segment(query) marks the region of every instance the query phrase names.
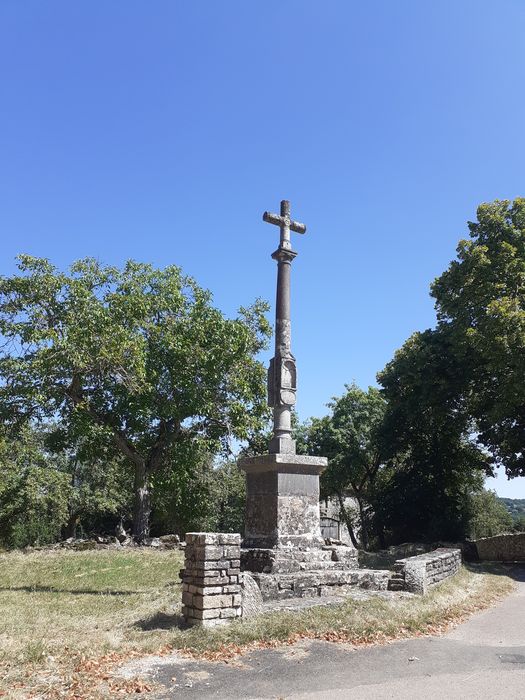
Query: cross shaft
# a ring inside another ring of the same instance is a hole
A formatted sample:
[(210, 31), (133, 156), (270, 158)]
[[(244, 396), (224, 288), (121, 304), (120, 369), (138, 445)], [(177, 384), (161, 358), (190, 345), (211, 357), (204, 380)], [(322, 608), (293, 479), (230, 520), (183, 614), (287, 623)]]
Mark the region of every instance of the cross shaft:
[(297, 379), (295, 358), (291, 350), (290, 282), (291, 264), (297, 254), (291, 247), (290, 230), (302, 234), (306, 232), (306, 226), (290, 218), (290, 201), (281, 201), (280, 215), (264, 212), (263, 221), (279, 226), (280, 230), (280, 246), (271, 256), (276, 260), (278, 268), (277, 281), (275, 333), (275, 354), (271, 361), (268, 376), (268, 403), (273, 409), (274, 423), (273, 436), (269, 448), (270, 453), (287, 453), (295, 454), (295, 442), (292, 438), (291, 410), (296, 401)]

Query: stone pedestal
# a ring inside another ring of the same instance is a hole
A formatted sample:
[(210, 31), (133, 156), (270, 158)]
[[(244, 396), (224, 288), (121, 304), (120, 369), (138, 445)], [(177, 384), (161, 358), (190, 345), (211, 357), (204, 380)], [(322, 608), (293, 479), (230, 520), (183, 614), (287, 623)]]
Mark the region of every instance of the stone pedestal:
[(186, 533), (185, 568), (180, 571), (182, 582), (182, 613), (188, 625), (212, 626), (223, 624), (241, 616), (242, 612), (242, 591), (240, 565), (240, 534), (208, 533)]
[(320, 548), (324, 543), (320, 529), (319, 494), (319, 476), (327, 465), (327, 458), (279, 453), (263, 455), (241, 459), (238, 466), (245, 471), (247, 491), (244, 548), (299, 549)]

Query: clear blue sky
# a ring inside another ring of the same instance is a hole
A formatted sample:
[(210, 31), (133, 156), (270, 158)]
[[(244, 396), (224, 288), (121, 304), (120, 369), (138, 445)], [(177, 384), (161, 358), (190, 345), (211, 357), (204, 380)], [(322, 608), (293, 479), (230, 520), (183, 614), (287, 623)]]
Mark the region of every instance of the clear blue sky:
[[(291, 199), (294, 216), (308, 225), (307, 236), (294, 238), (299, 255), (293, 267), (293, 346), (299, 365), (299, 413), (303, 418), (324, 413), (324, 404), (353, 380), (366, 387), (411, 332), (434, 324), (433, 304), (428, 294), (429, 283), (447, 266), (479, 202), (524, 195), (525, 51), (525, 2), (521, 0), (393, 0), (360, 2), (349, 0), (170, 0), (142, 1), (0, 0), (0, 233), (3, 252), (0, 273), (11, 274), (18, 252), (50, 257), (60, 268), (85, 255), (118, 265), (129, 257), (162, 266), (176, 263), (214, 293), (216, 303), (228, 314), (259, 296), (274, 301), (275, 265), (269, 256), (277, 244), (277, 230), (261, 221), (264, 209), (277, 210), (281, 198)], [(525, 478), (497, 486), (502, 495), (525, 497)]]

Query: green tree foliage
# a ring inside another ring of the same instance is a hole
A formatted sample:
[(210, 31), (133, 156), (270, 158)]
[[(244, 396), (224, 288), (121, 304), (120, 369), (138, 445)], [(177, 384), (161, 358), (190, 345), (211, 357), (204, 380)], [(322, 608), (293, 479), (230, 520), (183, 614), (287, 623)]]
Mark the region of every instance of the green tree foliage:
[(510, 532), (513, 528), (513, 519), (503, 504), (494, 491), (487, 490), (483, 490), (472, 495), (470, 501), (470, 514), (468, 530), (468, 535), (470, 539), (475, 539), (497, 535), (506, 532)]
[(414, 334), (396, 354), (394, 358), (378, 376), (388, 406), (383, 427), (384, 455), (391, 467), (385, 471), (374, 505), (376, 516), (390, 538), (395, 542), (414, 540), (462, 539), (468, 528), (470, 495), (482, 488), (484, 472), (490, 471), (490, 465), (485, 454), (471, 438), (472, 422), (462, 392), (457, 389), (464, 384), (464, 377), (450, 350), (450, 339), (445, 333), (427, 332)]
[(330, 414), (320, 419), (315, 418), (299, 432), (299, 442), (309, 454), (327, 456), (330, 464), (321, 477), (321, 494), (323, 498), (335, 497), (339, 503), (341, 514), (346, 523), (355, 546), (358, 544), (351, 513), (347, 512), (344, 503), (345, 496), (354, 497), (358, 503), (360, 523), (360, 534), (363, 547), (368, 547), (370, 525), (372, 517), (370, 506), (382, 461), (382, 444), (381, 433), (386, 405), (384, 399), (377, 388), (370, 387), (366, 392), (354, 384), (345, 386), (346, 392), (340, 397), (334, 397), (329, 404)]
[(480, 499), (482, 473), (493, 474), (495, 466), (503, 465), (509, 476), (525, 475), (525, 390), (525, 199), (518, 199), (511, 203), (507, 201), (481, 205), (478, 209), (478, 221), (469, 225), (471, 240), (459, 242), (458, 257), (432, 286), (438, 317), (437, 328), (412, 335), (379, 376), (388, 407), (385, 425), (387, 455), (396, 468), (387, 473), (383, 496), (375, 505), (378, 516), (397, 539), (411, 537), (456, 539), (467, 533), (472, 498)]
[(245, 482), (244, 473), (239, 470), (235, 462), (226, 461), (215, 466), (213, 456), (202, 450), (193, 450), (180, 461), (183, 468), (162, 473), (155, 481), (153, 519), (153, 528), (159, 532), (175, 532), (182, 535), (191, 530), (231, 532), (244, 532)]
[(469, 223), (470, 239), (461, 241), (458, 248), (458, 257), (432, 286), (439, 322), (435, 333), (446, 334), (450, 338), (453, 358), (464, 378), (457, 392), (465, 392), (470, 414), (475, 418), (480, 441), (489, 450), (496, 465), (502, 465), (510, 477), (525, 476), (525, 199), (521, 198), (513, 201), (497, 201), (479, 206), (477, 213), (477, 222)]
[(59, 421), (49, 441), (55, 450), (76, 448), (80, 463), (92, 464), (95, 459), (123, 459), (134, 475), (133, 535), (140, 541), (148, 534), (153, 480), (169, 467), (176, 471), (184, 466), (171, 457), (188, 453), (188, 445), (204, 443), (209, 454), (227, 449), (230, 438), (242, 440), (261, 427), (267, 413), (264, 397), (265, 370), (255, 357), (264, 346), (270, 331), (261, 301), (241, 311), (236, 319), (227, 319), (211, 304), (211, 296), (174, 266), (161, 270), (131, 261), (121, 270), (87, 259), (74, 263), (69, 274), (60, 272), (46, 260), (21, 255), (19, 275), (0, 279), (0, 332), (6, 340), (0, 354), (0, 419), (5, 429), (13, 433), (29, 422)]
[(74, 452), (55, 453), (49, 450), (46, 441), (49, 434), (25, 425), (16, 438), (4, 437), (0, 442), (0, 540), (5, 546), (18, 547), (51, 543), (63, 537), (74, 536), (80, 525), (85, 532), (97, 527), (104, 517), (126, 515), (131, 499), (131, 484), (126, 482), (126, 473), (117, 462), (95, 462), (87, 467), (78, 460)]
[(516, 519), (521, 515), (525, 516), (525, 499), (518, 499), (512, 498), (500, 497), (499, 501), (500, 500), (504, 505), (513, 518)]
[(53, 455), (46, 451), (43, 443), (42, 436), (26, 427), (20, 433), (17, 440), (0, 439), (0, 541), (4, 546), (15, 547), (37, 544), (47, 544), (60, 538), (61, 529), (67, 523), (69, 514), (68, 508), (71, 491), (70, 479), (67, 470), (67, 459), (62, 455)]
[(513, 530), (519, 532), (525, 531), (525, 499), (516, 499), (500, 497), (499, 499), (511, 516), (513, 521)]
[(246, 489), (245, 476), (235, 462), (228, 461), (214, 469), (212, 475), (212, 490), (211, 488), (213, 506), (212, 519), (212, 529), (221, 532), (235, 532), (244, 533)]

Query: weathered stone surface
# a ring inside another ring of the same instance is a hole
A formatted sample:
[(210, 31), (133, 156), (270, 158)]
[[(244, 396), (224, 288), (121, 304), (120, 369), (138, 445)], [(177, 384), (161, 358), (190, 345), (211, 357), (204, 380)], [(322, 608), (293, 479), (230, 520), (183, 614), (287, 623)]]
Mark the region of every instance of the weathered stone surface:
[(260, 588), (263, 601), (299, 597), (318, 597), (330, 595), (343, 595), (352, 589), (357, 588), (380, 591), (388, 590), (389, 571), (333, 569), (335, 570), (313, 570), (302, 573), (286, 574), (271, 574), (257, 573), (251, 574)]
[(525, 562), (525, 533), (510, 533), (487, 538), (482, 538), (477, 540), (472, 543), (475, 547), (479, 560), (486, 561)]
[(239, 583), (240, 569), (240, 535), (221, 533), (190, 533), (186, 536), (185, 567), (180, 573), (183, 588), (182, 597), (183, 607), (181, 612), (189, 625), (199, 624), (206, 626), (225, 623), (240, 616), (241, 604), (241, 587)]
[(350, 568), (358, 568), (358, 551), (354, 547), (343, 545), (324, 545), (323, 550), (331, 552), (331, 560), (335, 562), (341, 562)]
[(326, 465), (326, 460), (322, 458), (291, 455), (272, 454), (249, 458), (240, 461), (240, 467), (246, 471), (246, 480), (247, 490), (244, 546), (261, 548), (294, 546), (301, 547), (323, 546), (324, 542), (320, 530), (319, 501), (319, 474)]
[(185, 537), (186, 544), (205, 545), (240, 545), (241, 537), (239, 533), (220, 533), (198, 532), (196, 533), (187, 533)]
[(286, 465), (289, 473), (301, 473), (320, 474), (328, 466), (328, 458), (315, 456), (283, 454), (280, 454), (266, 454), (241, 458), (238, 463), (240, 468), (246, 472), (280, 472), (282, 466)]
[(276, 260), (278, 266), (275, 331), (275, 354), (270, 363), (268, 375), (268, 403), (273, 409), (273, 437), (268, 448), (271, 453), (295, 453), (295, 442), (291, 436), (291, 407), (295, 404), (297, 387), (295, 359), (291, 351), (290, 288), (291, 263), (297, 254), (291, 247), (290, 231), (301, 233), (306, 231), (304, 224), (293, 221), (290, 216), (290, 202), (284, 199), (281, 203), (280, 215), (264, 212), (263, 221), (279, 226), (280, 230), (280, 241), (278, 249), (271, 256)]
[(193, 607), (197, 609), (205, 609), (231, 607), (233, 604), (233, 596), (230, 594), (224, 594), (203, 595), (199, 595), (197, 594), (193, 596), (192, 603)]
[(394, 566), (395, 575), (390, 579), (389, 590), (400, 590), (400, 583), (404, 579), (404, 590), (424, 595), (429, 587), (457, 573), (461, 565), (461, 550), (457, 548), (439, 548), (433, 551), (416, 556), (398, 560)]
[(311, 547), (300, 548), (296, 547), (280, 548), (241, 548), (241, 565), (244, 570), (261, 573), (289, 573), (309, 570), (332, 569), (357, 569), (357, 551), (348, 547), (341, 547), (344, 553), (339, 554), (337, 549), (334, 555), (334, 548), (325, 546), (321, 548)]

